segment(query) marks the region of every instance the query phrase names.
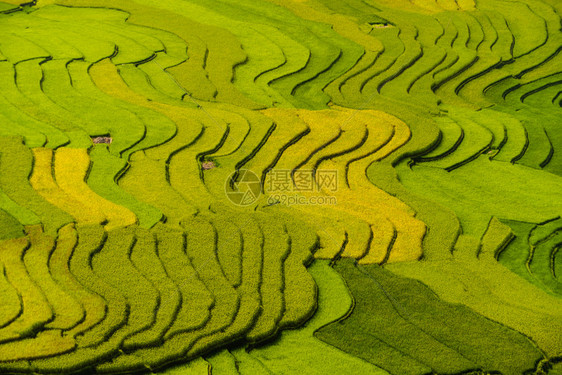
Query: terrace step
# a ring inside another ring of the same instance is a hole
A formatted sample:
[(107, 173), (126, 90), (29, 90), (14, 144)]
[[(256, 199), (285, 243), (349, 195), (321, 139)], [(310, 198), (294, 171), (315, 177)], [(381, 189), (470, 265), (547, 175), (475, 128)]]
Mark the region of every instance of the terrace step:
[(34, 190), (38, 192), (45, 200), (70, 214), (76, 221), (87, 224), (99, 224), (106, 219), (101, 212), (86, 206), (63, 190), (56, 182), (53, 174), (54, 166), (54, 154), (53, 150), (46, 148), (36, 148), (32, 149), (34, 161), (33, 171), (29, 179), (29, 181)]
[[(26, 232), (30, 242), (30, 246), (25, 252), (23, 256), (23, 260), (30, 277), (40, 290), (50, 305), (53, 312), (53, 319), (46, 324), (44, 328), (63, 331), (73, 328), (82, 321), (84, 317), (84, 313), (82, 309), (72, 297), (73, 296), (58, 284), (53, 276), (50, 264), (55, 249), (56, 243), (54, 238), (44, 234), (39, 226), (31, 226), (26, 228)], [(56, 340), (56, 335), (51, 338)], [(72, 342), (72, 348), (75, 344)]]
[[(0, 184), (0, 188), (8, 198), (22, 208), (18, 208), (14, 207), (14, 213), (26, 217), (30, 211), (40, 220), (47, 234), (55, 235), (57, 230), (64, 225), (72, 222), (72, 217), (55, 206), (49, 203), (33, 189), (29, 182), (28, 178), (32, 170), (33, 160), (33, 156), (31, 150), (22, 143), (22, 138), (18, 137), (0, 137)], [(37, 222), (28, 222), (24, 224), (37, 224)]]
[(21, 312), (15, 320), (8, 321), (9, 324), (3, 326), (0, 330), (0, 343), (5, 343), (16, 340), (34, 336), (48, 323), (54, 319), (53, 311), (46, 298), (39, 287), (34, 283), (29, 274), (23, 261), (23, 256), (29, 246), (28, 240), (24, 238), (3, 241), (2, 246), (4, 273), (7, 282), (11, 284), (16, 291), (21, 302)]

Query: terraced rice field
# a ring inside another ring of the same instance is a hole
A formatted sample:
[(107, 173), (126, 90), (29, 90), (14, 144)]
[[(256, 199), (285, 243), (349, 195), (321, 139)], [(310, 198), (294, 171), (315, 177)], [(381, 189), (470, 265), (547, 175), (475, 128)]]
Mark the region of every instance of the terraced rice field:
[(557, 0), (81, 0), (0, 1), (0, 374), (102, 374), (143, 373), (209, 375), (300, 374), (453, 374), (562, 375), (562, 3)]

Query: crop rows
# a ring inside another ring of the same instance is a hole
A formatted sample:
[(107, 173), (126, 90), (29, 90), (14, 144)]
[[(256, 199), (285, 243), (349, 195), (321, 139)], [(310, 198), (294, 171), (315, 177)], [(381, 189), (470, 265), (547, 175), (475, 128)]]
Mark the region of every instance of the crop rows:
[(0, 373), (52, 374), (79, 373), (260, 374), (408, 374), (447, 373), (557, 374), (562, 360), (562, 222), (562, 139), (560, 132), (562, 73), (560, 66), (562, 8), (557, 0), (416, 1), (176, 0), (42, 0), (21, 4), (16, 0), (2, 0), (0, 14)]

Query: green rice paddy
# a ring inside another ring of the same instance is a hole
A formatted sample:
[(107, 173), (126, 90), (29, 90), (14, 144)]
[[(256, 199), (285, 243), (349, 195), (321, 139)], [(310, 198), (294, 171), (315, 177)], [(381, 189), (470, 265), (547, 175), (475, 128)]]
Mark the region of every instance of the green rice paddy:
[(260, 374), (491, 375), (554, 375), (562, 373), (562, 5), (558, 0), (101, 0), (0, 0), (0, 374), (130, 374), (249, 375)]

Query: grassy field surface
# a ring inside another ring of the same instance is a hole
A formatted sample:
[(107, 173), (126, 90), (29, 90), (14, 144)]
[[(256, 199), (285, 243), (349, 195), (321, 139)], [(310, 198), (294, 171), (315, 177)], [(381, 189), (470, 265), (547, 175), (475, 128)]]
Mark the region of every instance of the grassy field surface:
[(0, 374), (231, 374), (554, 375), (562, 373), (562, 109), (562, 7), (558, 0), (260, 0), (39, 0), (31, 2), (0, 0)]

